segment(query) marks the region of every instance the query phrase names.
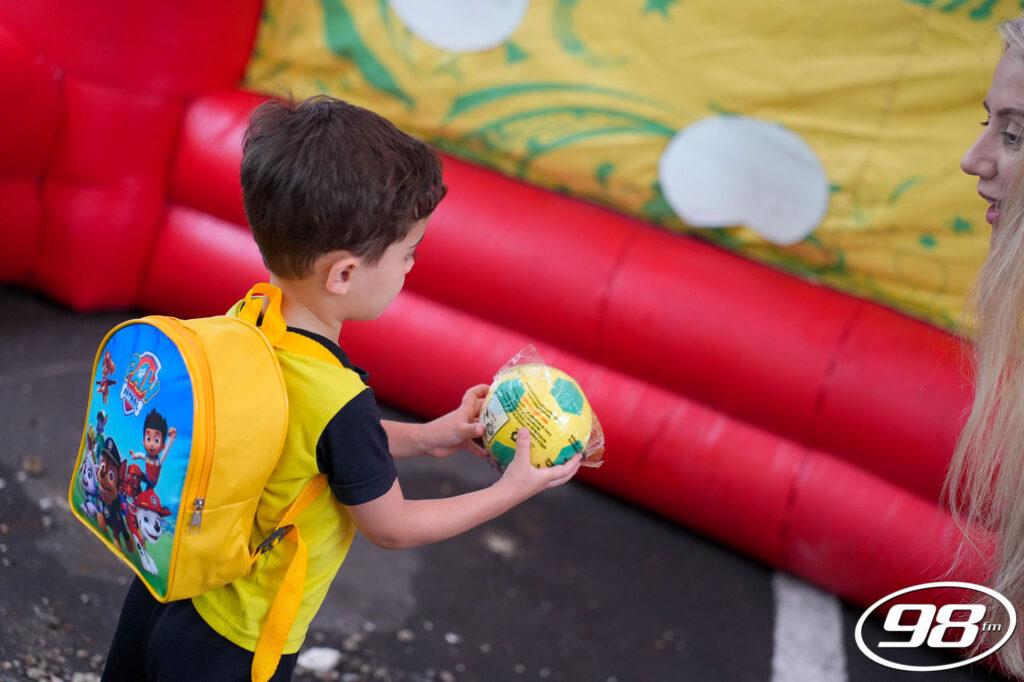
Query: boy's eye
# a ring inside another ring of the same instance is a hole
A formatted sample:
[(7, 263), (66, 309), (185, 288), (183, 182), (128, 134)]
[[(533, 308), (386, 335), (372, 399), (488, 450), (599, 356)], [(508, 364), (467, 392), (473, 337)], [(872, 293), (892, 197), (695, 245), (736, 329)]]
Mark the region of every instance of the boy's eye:
[(1008, 130), (1001, 133), (1004, 139), (1009, 146), (1015, 146), (1020, 140), (1020, 132), (1011, 132)]

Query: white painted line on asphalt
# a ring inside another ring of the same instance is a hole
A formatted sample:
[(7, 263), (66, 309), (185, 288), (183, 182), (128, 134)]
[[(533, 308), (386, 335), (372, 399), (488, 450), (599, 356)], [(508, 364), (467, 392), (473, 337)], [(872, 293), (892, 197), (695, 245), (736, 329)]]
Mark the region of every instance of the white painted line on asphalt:
[(776, 572), (772, 579), (775, 609), (774, 647), (772, 661), (772, 682), (847, 682), (847, 677), (841, 606), (837, 597), (784, 572)]

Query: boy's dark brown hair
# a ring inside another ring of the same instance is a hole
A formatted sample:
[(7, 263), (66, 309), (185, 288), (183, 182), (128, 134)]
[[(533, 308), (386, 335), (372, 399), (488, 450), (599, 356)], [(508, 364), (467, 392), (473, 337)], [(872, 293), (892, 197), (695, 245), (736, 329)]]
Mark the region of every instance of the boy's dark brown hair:
[(388, 120), (368, 110), (328, 96), (317, 96), (301, 101), (269, 101), (255, 109), (243, 138), (241, 178), (245, 211), (266, 266), (279, 277), (300, 278), (309, 274), (313, 262), (324, 253), (344, 249), (372, 263), (380, 259), (387, 247), (404, 239), (417, 221), (430, 215), (446, 193), (440, 161), (431, 147), (399, 130)]

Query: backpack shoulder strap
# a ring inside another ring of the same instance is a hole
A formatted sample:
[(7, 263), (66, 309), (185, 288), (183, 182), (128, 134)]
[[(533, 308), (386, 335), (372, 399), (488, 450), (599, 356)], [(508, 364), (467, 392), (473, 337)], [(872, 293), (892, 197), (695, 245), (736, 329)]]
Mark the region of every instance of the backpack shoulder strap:
[(299, 333), (286, 331), (275, 345), (279, 349), (319, 360), (338, 367), (344, 367), (339, 359), (320, 343)]
[(317, 342), (305, 336), (287, 330), (287, 325), (281, 312), (282, 293), (279, 288), (268, 283), (258, 283), (252, 287), (245, 297), (230, 313), (258, 327), (271, 344), (282, 350), (309, 357), (337, 366), (342, 366), (337, 357)]
[(231, 312), (241, 319), (246, 321), (258, 327), (271, 344), (276, 345), (288, 328), (281, 312), (282, 293), (279, 288), (268, 283), (258, 283), (251, 288), (245, 297)]
[(310, 480), (287, 510), (277, 528), (268, 539), (259, 545), (250, 560), (271, 549), (284, 538), (295, 544), (294, 553), (288, 564), (285, 575), (274, 598), (258, 640), (254, 655), (251, 673), (253, 682), (265, 682), (271, 678), (278, 665), (286, 640), (296, 616), (303, 596), (308, 550), (294, 521), (298, 516), (327, 486), (326, 475), (320, 474)]
[[(250, 557), (250, 565), (262, 554), (272, 549), (284, 539), (294, 544), (294, 551), (273, 601), (257, 642), (251, 672), (252, 682), (265, 682), (272, 677), (277, 667), (303, 596), (308, 556), (308, 549), (301, 536), (295, 519), (327, 488), (327, 477), (319, 473), (309, 481), (287, 509), (273, 532), (255, 550)], [(287, 325), (281, 313), (282, 291), (269, 283), (259, 283), (250, 290), (244, 299), (230, 313), (258, 327), (275, 348), (317, 359), (338, 367), (343, 366), (336, 356), (314, 340), (287, 330)]]

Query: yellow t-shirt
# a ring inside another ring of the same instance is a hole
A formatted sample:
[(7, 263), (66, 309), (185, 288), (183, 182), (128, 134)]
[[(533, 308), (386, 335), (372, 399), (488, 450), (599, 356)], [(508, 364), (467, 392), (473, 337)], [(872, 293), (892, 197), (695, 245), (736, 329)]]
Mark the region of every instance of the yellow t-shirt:
[[(279, 349), (277, 354), (285, 381), (289, 403), (289, 425), (282, 454), (262, 494), (249, 542), (251, 551), (272, 533), (287, 508), (307, 483), (320, 472), (327, 475), (329, 487), (298, 516), (296, 524), (309, 551), (304, 591), (297, 617), (289, 633), (283, 653), (294, 653), (300, 648), (307, 631), (350, 547), (356, 529), (344, 506), (364, 503), (386, 493), (397, 478), (372, 391), (364, 383), (365, 373), (353, 366), (338, 346), (322, 336), (290, 329), (323, 345), (339, 360), (337, 364)], [(291, 543), (281, 543), (258, 558), (247, 575), (192, 599), (195, 609), (214, 630), (238, 646), (253, 651), (294, 547)]]

